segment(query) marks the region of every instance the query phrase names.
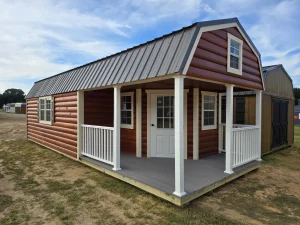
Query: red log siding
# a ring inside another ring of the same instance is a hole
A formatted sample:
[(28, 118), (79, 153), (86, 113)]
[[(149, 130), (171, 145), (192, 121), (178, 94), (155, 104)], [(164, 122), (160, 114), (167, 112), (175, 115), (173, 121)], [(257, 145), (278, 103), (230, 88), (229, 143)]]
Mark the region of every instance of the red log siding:
[(187, 94), (187, 153), (188, 159), (192, 159), (193, 157), (193, 107), (194, 109), (193, 102), (193, 89), (189, 89), (189, 91)]
[[(258, 89), (262, 89), (262, 83), (261, 79), (258, 59), (238, 30), (235, 28), (227, 28), (227, 29), (211, 31), (212, 32), (204, 32), (201, 37), (199, 42), (187, 73), (187, 77), (188, 76), (211, 80), (223, 83), (229, 83), (233, 84), (247, 88)], [(242, 76), (227, 72), (227, 32), (237, 37), (243, 41), (243, 66), (242, 70), (243, 72)]]
[(39, 123), (38, 118), (38, 98), (27, 99), (27, 136), (29, 140), (32, 140), (43, 145), (75, 158), (77, 157), (77, 92), (71, 92), (73, 93), (62, 94), (54, 96), (54, 123), (50, 125)]
[(147, 95), (144, 89), (142, 91), (142, 156), (145, 157), (147, 156), (147, 125), (148, 127), (147, 118)]
[[(113, 89), (107, 89), (105, 90), (101, 90), (85, 92), (84, 101), (84, 122), (85, 124), (102, 126), (106, 126), (113, 127), (114, 108)], [(132, 106), (134, 109), (134, 114), (133, 119), (134, 125), (134, 129), (121, 128), (121, 151), (126, 153), (135, 155), (136, 151), (136, 127), (135, 112), (136, 108), (135, 99), (135, 94), (134, 96), (134, 105)]]
[(84, 95), (84, 124), (93, 125), (104, 126), (113, 127), (114, 108), (113, 89), (108, 89), (104, 90), (101, 90), (85, 92)]

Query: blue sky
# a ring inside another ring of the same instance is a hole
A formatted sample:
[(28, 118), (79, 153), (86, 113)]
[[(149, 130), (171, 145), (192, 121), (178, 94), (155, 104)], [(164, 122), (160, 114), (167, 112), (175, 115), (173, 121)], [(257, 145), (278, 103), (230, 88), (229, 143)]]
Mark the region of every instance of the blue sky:
[(38, 80), (103, 57), (147, 41), (198, 21), (237, 17), (240, 21), (262, 55), (263, 66), (282, 63), (294, 81), (294, 87), (300, 87), (300, 31), (299, 14), (300, 0), (279, 1), (275, 0), (222, 0), (218, 1), (202, 0), (116, 0), (107, 1), (91, 0), (82, 1), (78, 0), (29, 0), (17, 1), (0, 1), (0, 93), (9, 88), (21, 88), (27, 93), (30, 89), (34, 81)]

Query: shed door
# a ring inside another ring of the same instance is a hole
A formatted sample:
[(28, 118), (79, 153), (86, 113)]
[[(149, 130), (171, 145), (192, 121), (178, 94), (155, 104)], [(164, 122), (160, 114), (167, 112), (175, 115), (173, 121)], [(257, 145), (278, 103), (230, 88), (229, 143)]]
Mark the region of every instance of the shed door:
[(281, 100), (273, 99), (273, 113), (272, 132), (273, 130), (272, 139), (272, 148), (279, 147), (279, 146), (287, 144), (287, 137), (288, 117), (288, 102), (286, 101)]

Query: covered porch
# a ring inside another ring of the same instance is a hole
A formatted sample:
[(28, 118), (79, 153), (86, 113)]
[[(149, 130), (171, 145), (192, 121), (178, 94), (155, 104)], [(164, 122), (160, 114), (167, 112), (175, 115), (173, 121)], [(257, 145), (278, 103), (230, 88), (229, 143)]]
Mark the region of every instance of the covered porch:
[[(85, 106), (92, 104), (84, 101), (85, 94), (94, 90), (78, 91), (79, 123), (78, 137), (80, 149), (77, 156), (82, 162), (124, 181), (170, 201), (173, 199), (175, 204), (181, 205), (209, 191), (258, 167), (261, 153), (260, 145), (261, 91), (256, 90), (256, 122), (254, 126), (247, 125), (239, 126), (233, 124), (233, 98), (234, 88), (239, 91), (246, 89), (229, 84), (212, 83), (207, 81), (192, 79), (179, 75), (173, 75), (162, 80), (136, 84), (110, 87), (105, 98), (110, 105), (99, 106), (107, 108), (103, 114), (99, 113), (87, 115)], [(158, 118), (151, 118), (152, 112), (157, 116), (155, 107), (153, 111), (151, 103), (158, 108), (158, 99), (162, 96), (173, 97), (175, 103), (168, 106), (172, 108), (174, 115), (169, 118), (169, 124), (174, 121), (173, 125), (168, 125), (167, 130), (170, 138), (168, 148), (173, 149), (172, 158), (154, 158), (151, 152), (153, 143), (149, 137), (153, 133), (151, 129), (158, 128)], [(121, 100), (122, 92), (127, 94), (133, 90), (132, 105), (134, 112), (131, 118), (134, 122), (129, 130), (122, 130), (121, 123)], [(206, 100), (201, 96), (206, 93), (214, 98), (213, 103), (215, 117), (212, 125), (204, 129), (203, 114), (201, 110), (204, 105), (200, 102)], [(221, 124), (221, 101), (222, 93), (226, 93), (226, 124)], [(125, 139), (129, 139), (128, 144), (134, 143), (134, 155), (120, 153)], [(208, 155), (200, 155), (199, 150), (204, 149), (210, 149), (215, 146), (215, 150)], [(95, 124), (90, 120), (93, 116), (101, 118), (101, 123)], [(199, 139), (203, 138), (203, 134), (208, 142), (202, 143)], [(156, 100), (152, 101), (152, 93)], [(95, 97), (93, 102), (98, 101)], [(103, 90), (99, 89), (99, 93)]]
[(253, 170), (257, 169), (260, 163), (259, 161), (253, 161), (245, 164), (235, 169), (235, 174), (230, 174), (224, 173), (225, 167), (225, 154), (221, 154), (213, 155), (196, 160), (184, 160), (184, 182), (186, 195), (181, 197), (173, 196), (175, 179), (175, 160), (168, 158), (145, 158), (147, 157), (138, 158), (129, 154), (121, 153), (121, 165), (122, 170), (114, 171), (112, 170), (112, 166), (106, 163), (83, 156), (81, 158), (81, 162), (116, 178), (173, 203), (177, 205), (182, 205), (212, 190)]

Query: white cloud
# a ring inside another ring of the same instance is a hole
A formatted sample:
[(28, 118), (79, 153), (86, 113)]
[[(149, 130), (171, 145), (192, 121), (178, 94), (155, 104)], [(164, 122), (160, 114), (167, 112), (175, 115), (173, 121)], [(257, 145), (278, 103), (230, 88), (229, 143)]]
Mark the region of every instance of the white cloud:
[(18, 82), (23, 79), (33, 79), (37, 80), (66, 70), (81, 64), (109, 55), (132, 45), (129, 37), (131, 33), (138, 32), (138, 27), (152, 25), (161, 20), (171, 20), (180, 24), (185, 24), (186, 21), (195, 19), (198, 15), (199, 3), (201, 2), (197, 0), (189, 0), (185, 1), (177, 0), (168, 0), (164, 1), (152, 0), (141, 1), (133, 0), (108, 2), (86, 1), (83, 6), (82, 1), (60, 0), (31, 0), (17, 1), (0, 1), (0, 44), (1, 48), (0, 53), (0, 93), (9, 87), (22, 87), (27, 90), (30, 88), (31, 84), (25, 84)]
[[(81, 0), (28, 0), (20, 1), (13, 0), (9, 1), (0, 1), (0, 93), (9, 87), (24, 88), (27, 92), (31, 86), (31, 82), (20, 82), (27, 79), (37, 80), (66, 70), (76, 66), (114, 53), (140, 43), (139, 38), (144, 37), (149, 30), (157, 28), (167, 32), (190, 24), (196, 21), (234, 17), (238, 17), (263, 56), (269, 56), (262, 63), (271, 64), (283, 63), (290, 75), (300, 75), (300, 53), (286, 54), (289, 52), (300, 49), (298, 25), (299, 16), (297, 14), (299, 7), (299, 1), (295, 0), (279, 2), (275, 0), (243, 0), (239, 1), (229, 0), (210, 1), (206, 0), (147, 0), (143, 1), (135, 0), (120, 0), (99, 2), (95, 0), (87, 0), (83, 5)], [(300, 80), (295, 83), (300, 85)]]

